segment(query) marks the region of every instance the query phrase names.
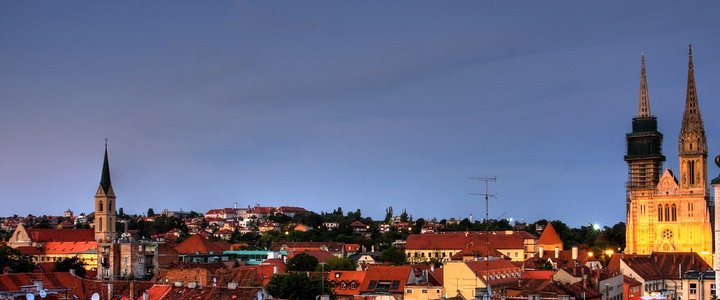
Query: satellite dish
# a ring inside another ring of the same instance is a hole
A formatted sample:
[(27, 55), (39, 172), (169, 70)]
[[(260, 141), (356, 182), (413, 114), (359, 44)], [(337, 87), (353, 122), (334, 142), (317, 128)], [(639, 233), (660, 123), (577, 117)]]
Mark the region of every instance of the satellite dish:
[[(97, 293), (93, 293), (91, 297), (91, 300), (100, 300), (100, 295)], [(28, 299), (31, 300), (33, 299)]]
[(44, 297), (45, 299), (47, 295), (47, 291), (44, 289), (39, 291), (39, 296), (44, 299)]
[(33, 295), (35, 294), (30, 293), (26, 294), (26, 299), (29, 300), (34, 300), (35, 296)]

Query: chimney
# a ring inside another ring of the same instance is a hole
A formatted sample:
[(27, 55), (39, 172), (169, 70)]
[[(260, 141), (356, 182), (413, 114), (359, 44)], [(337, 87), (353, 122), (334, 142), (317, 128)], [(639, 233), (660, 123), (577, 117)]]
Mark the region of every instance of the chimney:
[(435, 265), (431, 263), (430, 266), (431, 273), (432, 272), (436, 271), (435, 270)]
[(371, 247), (371, 252), (375, 252), (375, 246), (374, 243)]
[(76, 270), (71, 268), (69, 271), (69, 272), (72, 276), (76, 276)]
[(544, 250), (543, 246), (539, 246), (539, 252), (538, 254), (541, 259), (544, 255)]
[(143, 292), (143, 300), (149, 300), (149, 295), (147, 291), (147, 290)]
[(576, 246), (572, 247), (572, 258), (573, 260), (577, 260), (578, 258), (578, 248), (579, 247)]
[(278, 274), (278, 266), (274, 265), (276, 266), (273, 266), (273, 274)]
[(559, 257), (559, 247), (555, 247), (555, 258), (558, 259)]

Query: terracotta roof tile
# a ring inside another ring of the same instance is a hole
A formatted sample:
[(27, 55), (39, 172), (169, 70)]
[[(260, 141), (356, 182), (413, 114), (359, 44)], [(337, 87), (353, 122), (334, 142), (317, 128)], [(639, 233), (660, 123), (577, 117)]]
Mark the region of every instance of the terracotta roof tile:
[(197, 253), (202, 254), (210, 254), (211, 251), (214, 254), (220, 254), (224, 251), (232, 249), (229, 243), (222, 241), (213, 242), (204, 237), (200, 235), (192, 235), (184, 241), (176, 246), (175, 249), (179, 254), (193, 254)]
[[(554, 228), (552, 224), (553, 223), (547, 223), (547, 224), (544, 229), (538, 240), (537, 244), (538, 246), (545, 245), (554, 245), (558, 244), (562, 245), (563, 243), (559, 235)], [(561, 249), (562, 251), (562, 247), (560, 247)]]
[(411, 234), (407, 239), (405, 249), (412, 250), (423, 250), (452, 249), (456, 250), (469, 249), (477, 245), (484, 245), (489, 240), (491, 248), (500, 249), (524, 249), (524, 236), (515, 232), (509, 234), (502, 232), (490, 232), (486, 239), (486, 232), (464, 232), (460, 233), (454, 232), (452, 233), (426, 234)]
[(95, 241), (94, 233), (94, 229), (44, 229), (28, 228), (27, 231), (31, 238), (35, 242), (52, 242), (50, 241), (59, 242), (86, 241)]
[(397, 285), (391, 285), (387, 290), (383, 290), (383, 292), (396, 293), (404, 293), (404, 288), (410, 275), (412, 268), (407, 266), (385, 266), (371, 265), (366, 271), (365, 279), (360, 288), (361, 293), (377, 291), (379, 282), (388, 282), (392, 283), (397, 282)]

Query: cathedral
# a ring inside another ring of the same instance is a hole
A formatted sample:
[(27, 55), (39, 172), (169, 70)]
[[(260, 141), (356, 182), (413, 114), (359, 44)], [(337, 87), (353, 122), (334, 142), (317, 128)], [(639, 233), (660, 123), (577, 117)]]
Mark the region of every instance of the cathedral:
[(679, 168), (678, 177), (670, 170), (662, 167), (666, 157), (662, 154), (662, 145), (663, 135), (657, 129), (657, 118), (651, 114), (645, 66), (644, 53), (641, 60), (640, 89), (637, 114), (632, 121), (632, 132), (626, 135), (627, 145), (627, 152), (624, 158), (628, 165), (626, 239), (625, 254), (649, 254), (653, 252), (697, 252), (708, 264), (712, 265), (712, 242), (713, 203), (710, 197), (707, 179), (707, 161), (708, 149), (703, 122), (700, 111), (695, 83), (692, 55), (692, 48), (690, 48), (685, 106), (678, 142)]

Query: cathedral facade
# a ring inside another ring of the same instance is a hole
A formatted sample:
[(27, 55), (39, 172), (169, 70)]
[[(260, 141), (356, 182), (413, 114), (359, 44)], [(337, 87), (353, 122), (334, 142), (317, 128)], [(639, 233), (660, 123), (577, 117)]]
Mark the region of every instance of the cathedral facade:
[(663, 135), (657, 131), (657, 118), (651, 114), (645, 67), (645, 60), (643, 54), (641, 65), (640, 93), (638, 103), (638, 111), (632, 122), (632, 132), (626, 135), (627, 145), (627, 152), (624, 158), (628, 165), (628, 174), (626, 206), (627, 216), (625, 254), (649, 254), (653, 252), (697, 252), (708, 264), (712, 265), (712, 227), (714, 207), (710, 197), (707, 179), (707, 144), (703, 122), (698, 104), (698, 98), (695, 83), (691, 48), (689, 52), (688, 74), (685, 107), (678, 142), (679, 172), (677, 177), (670, 169), (663, 169), (664, 156), (662, 152)]

